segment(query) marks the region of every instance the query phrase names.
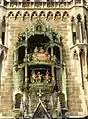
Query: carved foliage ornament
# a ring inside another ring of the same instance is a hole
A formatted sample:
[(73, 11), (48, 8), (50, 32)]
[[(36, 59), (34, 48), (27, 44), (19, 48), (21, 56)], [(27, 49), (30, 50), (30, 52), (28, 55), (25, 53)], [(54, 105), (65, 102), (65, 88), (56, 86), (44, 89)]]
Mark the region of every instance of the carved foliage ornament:
[[(41, 20), (37, 20), (35, 24), (32, 26), (31, 27), (29, 30), (27, 27), (26, 31), (21, 34), (20, 33), (21, 37), (24, 36), (28, 35), (26, 36), (29, 37), (35, 34), (45, 34), (51, 39), (51, 34), (50, 33), (51, 31), (49, 26), (48, 25), (46, 26)], [(47, 34), (48, 34), (49, 35), (47, 35)]]
[(28, 39), (32, 36), (34, 36), (34, 34), (40, 34), (48, 37), (50, 40), (50, 41), (54, 42), (52, 41), (56, 42), (55, 41), (59, 43), (60, 43), (60, 40), (58, 34), (57, 34), (51, 29), (49, 25), (45, 25), (44, 21), (43, 23), (40, 19), (38, 20), (37, 20), (35, 24), (29, 28), (28, 27), (25, 31), (25, 32), (19, 34), (21, 35), (18, 35), (18, 38), (19, 40), (16, 45), (16, 48), (19, 47), (20, 44), (22, 47), (22, 43), (24, 47), (25, 39), (27, 38)]

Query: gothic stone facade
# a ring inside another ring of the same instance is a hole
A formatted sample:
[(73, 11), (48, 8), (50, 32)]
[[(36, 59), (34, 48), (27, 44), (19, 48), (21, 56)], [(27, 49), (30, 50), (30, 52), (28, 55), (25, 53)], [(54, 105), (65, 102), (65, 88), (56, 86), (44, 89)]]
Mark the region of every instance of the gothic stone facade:
[(74, 0), (66, 1), (48, 2), (44, 1), (44, 2), (17, 1), (13, 0), (13, 1), (2, 0), (0, 4), (0, 118), (3, 119), (17, 118), (20, 116), (27, 116), (31, 118), (65, 118), (63, 117), (72, 118), (87, 118), (88, 114), (88, 53), (88, 12), (87, 1), (83, 0)]

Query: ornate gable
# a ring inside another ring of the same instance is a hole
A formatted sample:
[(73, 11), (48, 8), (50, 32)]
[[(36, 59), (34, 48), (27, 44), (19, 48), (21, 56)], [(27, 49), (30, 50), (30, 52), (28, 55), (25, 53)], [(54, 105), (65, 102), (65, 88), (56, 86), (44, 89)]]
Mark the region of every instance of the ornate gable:
[(34, 112), (33, 118), (31, 119), (37, 119), (35, 118), (40, 119), (40, 118), (47, 119), (51, 119), (50, 114), (49, 114), (41, 101), (40, 99), (39, 102)]

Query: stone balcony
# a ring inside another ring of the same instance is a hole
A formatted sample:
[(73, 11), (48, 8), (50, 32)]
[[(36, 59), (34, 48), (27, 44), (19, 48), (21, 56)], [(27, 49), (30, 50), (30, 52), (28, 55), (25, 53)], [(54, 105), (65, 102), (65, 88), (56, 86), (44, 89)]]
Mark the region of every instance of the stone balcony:
[(48, 94), (48, 90), (50, 92), (51, 90), (51, 93), (54, 89), (55, 85), (55, 83), (51, 83), (43, 82), (41, 83), (30, 83), (28, 87), (30, 88), (26, 88), (30, 91), (35, 91), (35, 92), (39, 90), (40, 89), (46, 92), (46, 89)]
[(34, 65), (39, 64), (51, 65), (51, 57), (49, 55), (49, 58), (47, 54), (47, 56), (44, 54), (38, 54), (35, 58), (35, 55), (33, 58), (33, 54), (29, 56), (28, 59), (28, 65), (32, 65), (36, 64)]
[(23, 59), (23, 62), (21, 62), (17, 60), (14, 62), (14, 67), (18, 68), (16, 69), (20, 69), (26, 66), (24, 65), (27, 64), (28, 66), (41, 65), (46, 65), (50, 66), (53, 65), (61, 67), (62, 66), (61, 61), (58, 60), (55, 56), (51, 58), (50, 56), (50, 59), (43, 60), (39, 59), (38, 58), (34, 60), (30, 58), (29, 53), (26, 58)]

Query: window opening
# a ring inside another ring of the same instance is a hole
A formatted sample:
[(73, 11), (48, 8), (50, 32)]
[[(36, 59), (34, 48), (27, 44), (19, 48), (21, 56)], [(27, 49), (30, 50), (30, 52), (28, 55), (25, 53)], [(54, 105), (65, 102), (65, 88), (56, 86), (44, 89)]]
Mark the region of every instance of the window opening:
[(2, 32), (2, 43), (4, 46), (5, 40), (5, 32)]
[(73, 32), (73, 45), (77, 44), (76, 43), (76, 32)]
[(20, 108), (21, 101), (22, 95), (20, 94), (16, 94), (15, 97), (15, 108)]
[(21, 63), (23, 63), (25, 55), (25, 47), (20, 47), (18, 50), (18, 61), (19, 65)]

